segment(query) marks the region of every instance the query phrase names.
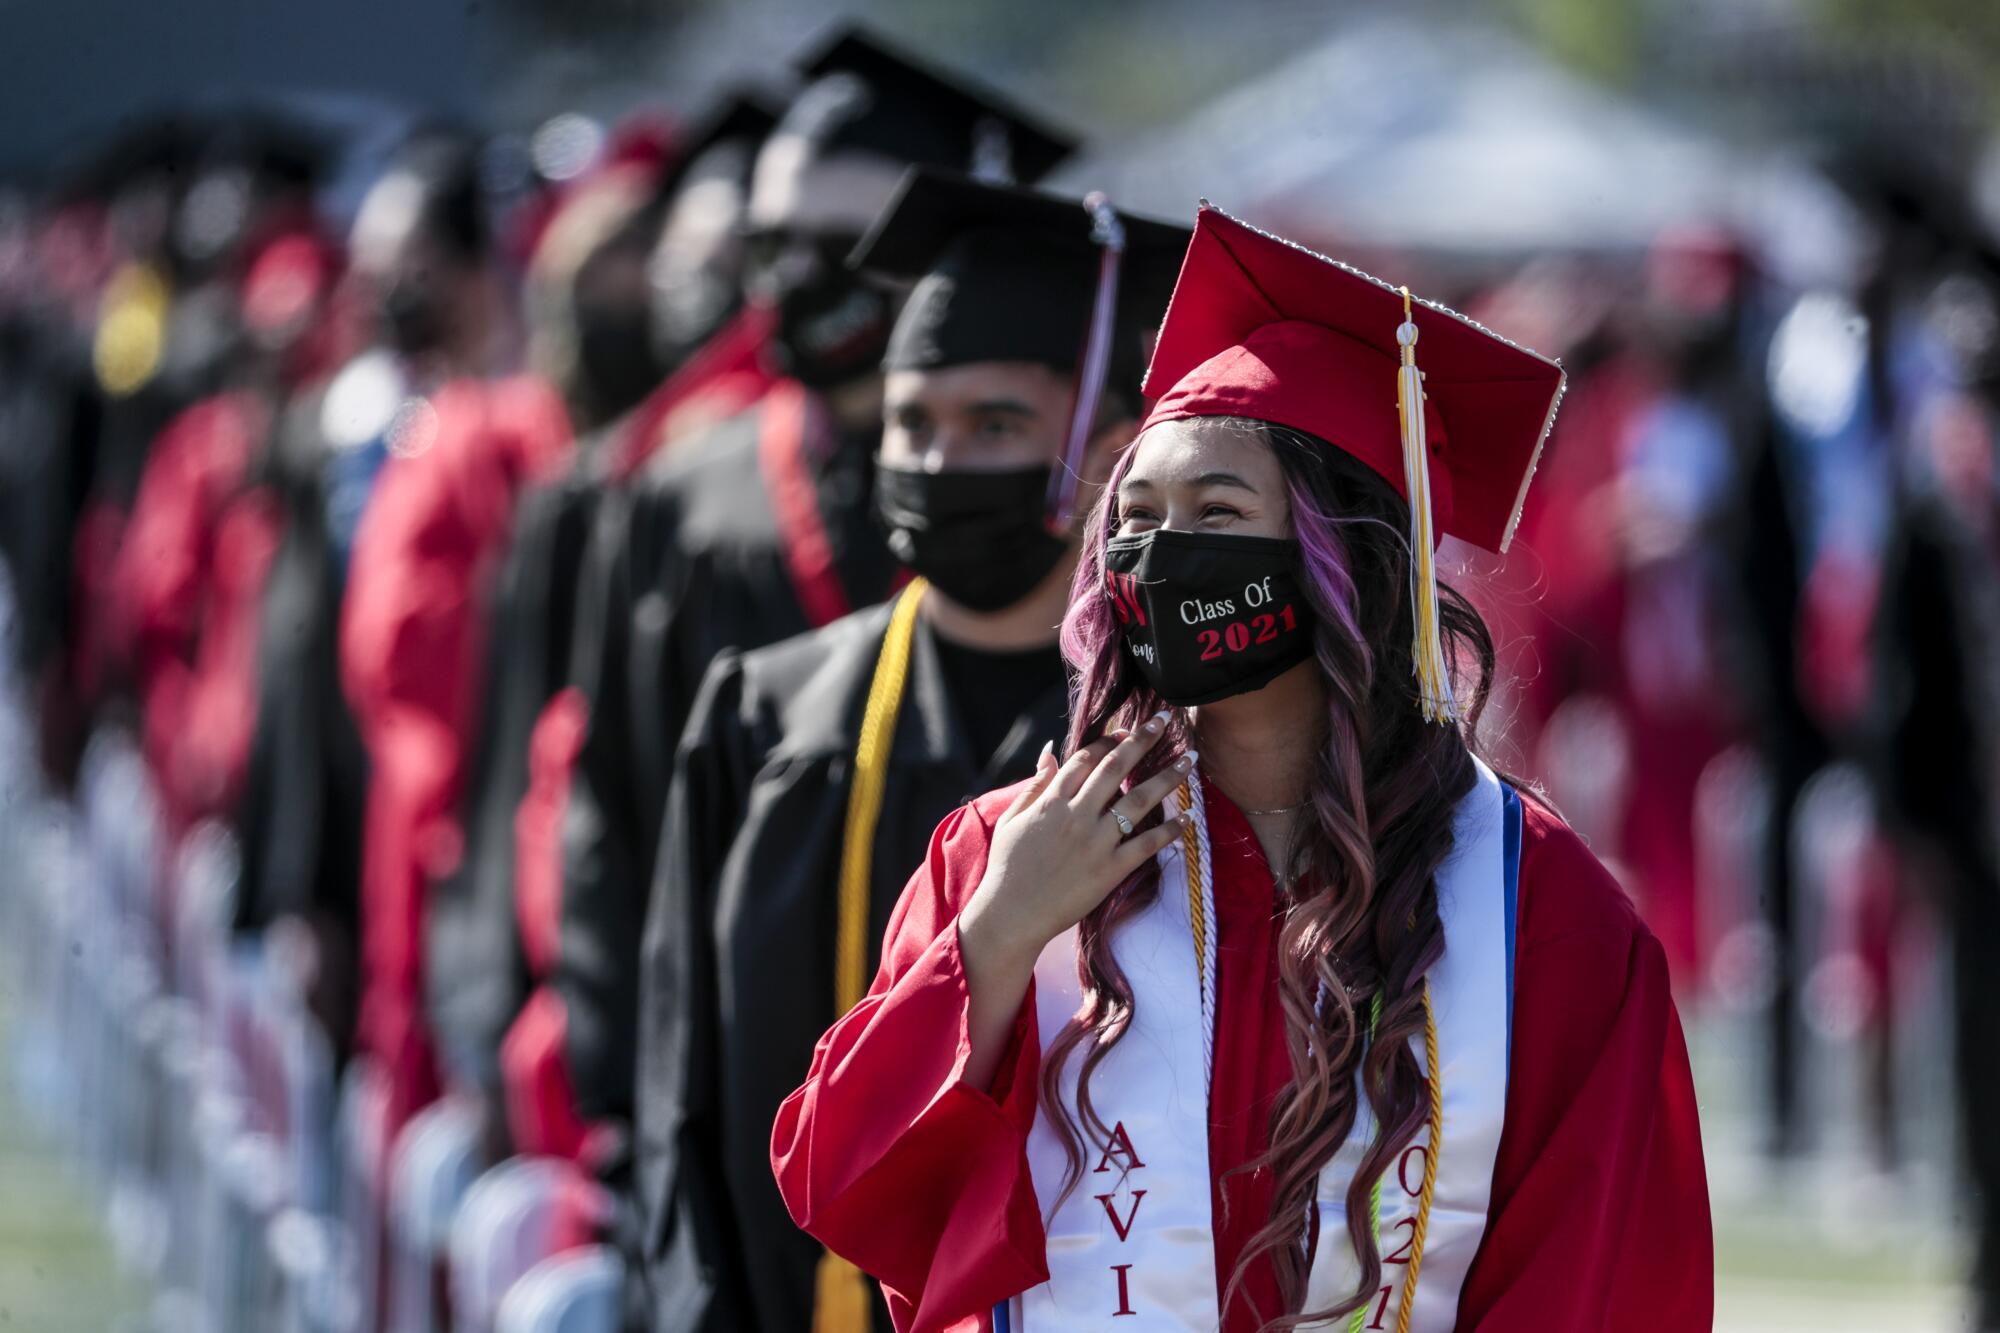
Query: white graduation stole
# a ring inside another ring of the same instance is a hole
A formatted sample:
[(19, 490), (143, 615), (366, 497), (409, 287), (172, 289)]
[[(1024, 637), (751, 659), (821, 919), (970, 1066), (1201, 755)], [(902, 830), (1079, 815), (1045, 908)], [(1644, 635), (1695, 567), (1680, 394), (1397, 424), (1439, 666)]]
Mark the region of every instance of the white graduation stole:
[[(1113, 1329), (1213, 1331), (1220, 1325), (1213, 1245), (1207, 1109), (1214, 1007), (1214, 917), (1206, 821), (1198, 782), (1190, 783), (1202, 864), (1197, 867), (1206, 928), (1197, 933), (1185, 860), (1179, 844), (1160, 854), (1160, 890), (1151, 904), (1119, 926), (1110, 944), (1135, 996), (1131, 1028), (1099, 1065), (1092, 1079), (1093, 1105), (1112, 1133), (1109, 1145), (1086, 1145), (1081, 1180), (1057, 1208), (1067, 1162), (1057, 1131), (1038, 1114), (1026, 1150), (1044, 1219), (1049, 1280), (995, 1309), (996, 1328), (1012, 1333)], [(1485, 765), (1476, 762), (1479, 779), (1456, 810), (1454, 852), (1438, 872), (1438, 897), (1447, 950), (1429, 975), (1443, 1081), (1442, 1143), (1410, 1330), (1450, 1330), (1463, 1281), (1484, 1232), (1506, 1095), (1518, 803)], [(1429, 1140), (1422, 1129), (1381, 1183), (1379, 1223), (1384, 1289), (1360, 1312), (1362, 1329), (1395, 1330)], [(1344, 1222), (1346, 1187), (1375, 1128), (1364, 1101), (1356, 1126), (1321, 1176), (1319, 1240), (1309, 1278), (1307, 1309), (1330, 1305), (1352, 1292), (1358, 1271)], [(1080, 1007), (1074, 929), (1047, 945), (1034, 970), (1038, 1029), (1045, 1042), (1059, 1032)], [(1070, 1106), (1085, 1047), (1077, 1047), (1063, 1069), (1061, 1086)], [(1131, 1316), (1131, 1326), (1104, 1321)]]

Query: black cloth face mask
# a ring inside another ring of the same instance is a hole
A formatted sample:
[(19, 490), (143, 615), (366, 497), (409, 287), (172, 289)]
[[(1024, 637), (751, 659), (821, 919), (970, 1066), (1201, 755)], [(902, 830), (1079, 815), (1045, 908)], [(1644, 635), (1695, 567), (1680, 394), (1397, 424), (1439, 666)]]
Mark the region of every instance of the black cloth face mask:
[(1105, 552), (1105, 592), (1117, 616), (1126, 650), (1161, 699), (1178, 707), (1201, 705), (1260, 688), (1312, 654), (1314, 615), (1297, 582), (1298, 546), (1291, 540), (1158, 529), (1141, 535), (1110, 540)]
[(406, 356), (421, 356), (439, 349), (446, 340), (447, 318), (441, 297), (428, 282), (407, 278), (396, 281), (381, 295), (378, 322), (382, 336), (392, 350)]
[(823, 391), (878, 370), (895, 321), (899, 298), (886, 287), (845, 267), (845, 256), (858, 239), (853, 237), (818, 237), (808, 243), (812, 253), (802, 262), (783, 263), (784, 234), (765, 232), (751, 237), (752, 287), (776, 314), (771, 347), (780, 370), (812, 389)]
[(1051, 471), (1047, 466), (997, 471), (947, 471), (933, 473), (878, 464), (876, 475), (876, 507), (895, 557), (956, 602), (975, 612), (993, 612), (1015, 604), (1040, 584), (1068, 551), (1068, 543), (1049, 531), (1043, 518)]
[(578, 305), (575, 316), (577, 394), (598, 422), (608, 422), (635, 406), (663, 380), (668, 370), (655, 353), (651, 340), (649, 313), (642, 304), (629, 305)]

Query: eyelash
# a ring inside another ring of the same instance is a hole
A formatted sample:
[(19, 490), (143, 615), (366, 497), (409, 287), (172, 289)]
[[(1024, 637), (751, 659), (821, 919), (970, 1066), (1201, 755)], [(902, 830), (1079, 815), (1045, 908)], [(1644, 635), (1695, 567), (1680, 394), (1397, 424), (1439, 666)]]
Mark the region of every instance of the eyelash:
[[(1117, 517), (1120, 524), (1142, 518), (1158, 522), (1158, 516), (1151, 511), (1143, 508), (1132, 507), (1122, 510)], [(1204, 520), (1216, 514), (1234, 518), (1241, 517), (1241, 511), (1233, 507), (1221, 504), (1210, 504), (1203, 507), (1200, 518)]]

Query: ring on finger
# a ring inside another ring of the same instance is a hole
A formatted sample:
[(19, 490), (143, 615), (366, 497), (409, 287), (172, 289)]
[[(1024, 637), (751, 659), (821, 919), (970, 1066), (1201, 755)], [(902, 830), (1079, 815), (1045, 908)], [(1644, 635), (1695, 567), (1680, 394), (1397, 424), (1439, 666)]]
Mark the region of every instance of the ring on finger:
[(1107, 812), (1119, 828), (1121, 836), (1129, 838), (1135, 832), (1135, 825), (1123, 813), (1114, 807)]

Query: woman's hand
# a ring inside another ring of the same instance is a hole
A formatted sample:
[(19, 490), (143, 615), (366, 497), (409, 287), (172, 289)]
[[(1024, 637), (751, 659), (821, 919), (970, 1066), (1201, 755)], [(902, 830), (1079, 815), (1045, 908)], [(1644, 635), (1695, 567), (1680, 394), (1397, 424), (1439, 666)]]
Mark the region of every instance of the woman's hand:
[(1128, 836), (1111, 811), (1123, 816), (1127, 828), (1136, 827), (1183, 782), (1195, 759), (1192, 753), (1122, 796), (1124, 781), (1160, 739), (1164, 713), (1124, 737), (1093, 742), (1059, 765), (1046, 750), (1036, 773), (997, 822), (984, 877), (961, 916), (959, 929), (1014, 956), (1037, 957), (1045, 944), (1088, 914), (1139, 866), (1176, 840), (1182, 827), (1178, 819)]
[(1095, 741), (1059, 765), (1046, 749), (1036, 773), (997, 822), (985, 874), (958, 920), (959, 943), (972, 1000), (969, 1033), (973, 1051), (965, 1076), (974, 1086), (985, 1087), (1044, 945), (1093, 910), (1136, 869), (1181, 836), (1185, 815), (1127, 836), (1124, 827), (1136, 827), (1185, 780), (1197, 757), (1190, 751), (1160, 773), (1121, 795), (1125, 780), (1160, 739), (1166, 715), (1160, 713), (1129, 735)]

